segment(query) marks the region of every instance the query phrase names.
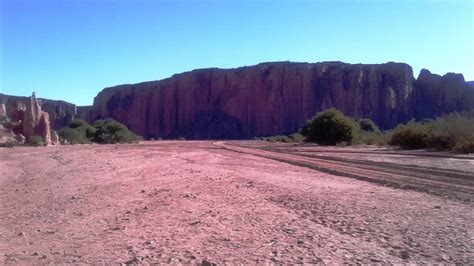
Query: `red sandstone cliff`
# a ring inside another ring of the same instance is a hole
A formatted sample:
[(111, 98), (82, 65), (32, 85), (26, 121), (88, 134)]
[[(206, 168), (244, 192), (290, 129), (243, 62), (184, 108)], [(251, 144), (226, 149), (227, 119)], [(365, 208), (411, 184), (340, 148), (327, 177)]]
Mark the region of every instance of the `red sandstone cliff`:
[(413, 75), (411, 67), (405, 64), (390, 63), (381, 65), (351, 65), (338, 62), (318, 63), (314, 64), (281, 62), (260, 64), (256, 66), (231, 69), (204, 69), (183, 73), (164, 80), (130, 85), (123, 85), (105, 89), (95, 99), (90, 118), (112, 117), (128, 125), (133, 131), (146, 137), (171, 137), (184, 136), (190, 138), (242, 138), (295, 132), (305, 121), (319, 111), (331, 107), (336, 107), (348, 115), (355, 117), (369, 117), (383, 127), (390, 127), (401, 121), (413, 116)]
[(413, 118), (421, 119), (436, 116), (448, 112), (474, 109), (474, 91), (468, 87), (461, 75), (451, 74), (442, 77), (422, 72), (418, 80), (414, 80), (412, 68), (408, 65), (400, 63), (390, 63), (377, 65), (347, 64), (339, 62), (303, 63), (277, 62), (260, 64), (255, 66), (232, 69), (202, 69), (175, 75), (167, 79), (131, 85), (122, 85), (105, 89), (96, 96), (92, 109), (83, 113), (90, 121), (99, 118), (112, 117), (125, 124), (136, 133), (148, 138), (153, 137), (220, 138), (248, 138), (260, 136), (291, 133), (297, 131), (303, 123), (317, 112), (327, 108), (334, 107), (355, 118), (370, 118), (383, 128), (389, 128)]

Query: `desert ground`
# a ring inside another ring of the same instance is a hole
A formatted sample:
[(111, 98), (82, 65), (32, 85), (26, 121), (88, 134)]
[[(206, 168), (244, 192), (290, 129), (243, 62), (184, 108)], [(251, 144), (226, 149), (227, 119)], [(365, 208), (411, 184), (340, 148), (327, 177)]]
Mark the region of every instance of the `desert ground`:
[(278, 263), (448, 263), (474, 264), (474, 156), (420, 151), (399, 151), (370, 147), (329, 148), (316, 146), (246, 141), (155, 141), (126, 145), (85, 145), (46, 147), (0, 148), (0, 254), (2, 264), (37, 264), (64, 263), (69, 264), (148, 263), (195, 264), (206, 262), (221, 264), (232, 263), (259, 264)]

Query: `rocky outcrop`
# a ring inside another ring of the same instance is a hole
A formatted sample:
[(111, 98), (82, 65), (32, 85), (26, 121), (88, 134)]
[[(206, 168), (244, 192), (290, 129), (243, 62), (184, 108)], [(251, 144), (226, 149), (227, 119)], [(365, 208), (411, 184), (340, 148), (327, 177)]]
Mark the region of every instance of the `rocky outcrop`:
[[(47, 112), (43, 111), (34, 93), (33, 95), (25, 100), (14, 103), (14, 108), (9, 110), (5, 104), (0, 104), (1, 133), (3, 140), (1, 141), (3, 144), (8, 143), (21, 144), (26, 140), (28, 140), (34, 136), (40, 136), (46, 145), (57, 144), (58, 140), (52, 141), (51, 137), (52, 133), (49, 116)], [(16, 138), (17, 142), (14, 141)]]
[[(58, 101), (38, 98), (37, 100), (43, 110), (49, 114), (52, 130), (58, 130), (66, 126), (73, 119), (76, 112), (76, 105), (63, 101)], [(0, 104), (3, 103), (6, 107), (7, 113), (9, 117), (15, 116), (16, 110), (21, 109), (25, 109), (28, 101), (28, 97), (14, 96), (0, 94)]]
[(26, 107), (23, 113), (21, 121), (21, 134), (25, 136), (27, 140), (33, 136), (41, 136), (46, 144), (49, 145), (51, 144), (51, 128), (50, 124), (49, 115), (47, 112), (42, 111), (41, 107), (39, 103), (36, 98), (35, 93), (26, 101)]
[(1, 103), (0, 104), (0, 123), (7, 122), (8, 122), (8, 118), (5, 104)]
[(415, 117), (415, 105), (420, 102), (416, 98), (412, 68), (408, 64), (398, 63), (390, 63), (377, 65), (347, 64), (339, 62), (303, 63), (277, 62), (260, 64), (255, 66), (232, 69), (203, 69), (179, 74), (167, 79), (131, 85), (122, 85), (105, 89), (95, 98), (89, 121), (99, 118), (112, 117), (125, 124), (136, 133), (148, 138), (166, 137), (207, 138), (247, 138), (270, 135), (291, 133), (297, 131), (305, 121), (317, 112), (327, 108), (334, 107), (355, 118), (365, 117), (374, 120), (381, 128), (389, 128)]
[(427, 118), (433, 118), (448, 113), (457, 111), (470, 110), (474, 109), (474, 91), (467, 82), (466, 83), (462, 74), (449, 73), (443, 76), (433, 74), (428, 70), (422, 69), (419, 76), (414, 84), (415, 88), (416, 88), (414, 97), (415, 101), (414, 110), (414, 117), (419, 120)]

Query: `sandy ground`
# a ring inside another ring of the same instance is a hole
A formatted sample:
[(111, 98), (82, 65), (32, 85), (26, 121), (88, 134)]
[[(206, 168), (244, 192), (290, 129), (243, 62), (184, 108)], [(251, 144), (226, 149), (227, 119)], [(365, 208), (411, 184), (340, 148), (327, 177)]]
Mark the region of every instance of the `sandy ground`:
[(422, 152), (406, 153), (366, 148), (326, 148), (276, 145), (260, 142), (222, 142), (161, 141), (129, 145), (96, 145), (0, 149), (0, 257), (3, 264), (95, 263), (200, 263), (204, 260), (215, 263), (374, 263), (474, 263), (474, 158), (469, 156), (455, 156)]

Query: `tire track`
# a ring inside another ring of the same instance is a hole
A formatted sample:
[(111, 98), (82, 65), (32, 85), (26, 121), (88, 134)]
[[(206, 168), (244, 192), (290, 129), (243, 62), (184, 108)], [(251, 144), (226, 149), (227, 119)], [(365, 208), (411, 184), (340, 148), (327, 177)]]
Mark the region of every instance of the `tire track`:
[(231, 144), (222, 142), (217, 142), (213, 145), (229, 150), (246, 154), (251, 154), (257, 156), (311, 169), (334, 175), (352, 178), (363, 181), (375, 183), (399, 189), (412, 190), (423, 192), (438, 196), (447, 197), (466, 202), (470, 202), (474, 201), (474, 178), (472, 173), (463, 172), (444, 169), (434, 169), (430, 168), (399, 165), (391, 163), (381, 163), (347, 159), (330, 156), (304, 155), (293, 153), (291, 151), (273, 150), (266, 147), (261, 147), (257, 148)]

